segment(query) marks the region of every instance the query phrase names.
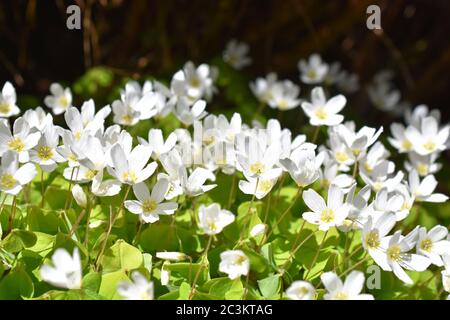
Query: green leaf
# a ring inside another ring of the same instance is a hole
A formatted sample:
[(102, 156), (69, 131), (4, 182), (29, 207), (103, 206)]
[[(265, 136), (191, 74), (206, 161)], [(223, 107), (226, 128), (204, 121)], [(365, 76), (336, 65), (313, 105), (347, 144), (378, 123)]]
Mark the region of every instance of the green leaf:
[(0, 242), (0, 246), (7, 251), (11, 253), (15, 253), (20, 251), (25, 248), (32, 247), (36, 243), (37, 237), (33, 232), (24, 230), (14, 229), (7, 237)]
[(139, 249), (127, 243), (123, 240), (119, 239), (112, 247), (106, 250), (101, 263), (104, 273), (112, 272), (121, 270), (126, 272), (138, 268), (142, 265), (143, 261), (143, 257)]
[(36, 243), (32, 246), (27, 249), (28, 250), (32, 251), (37, 253), (43, 257), (47, 256), (50, 251), (52, 251), (55, 240), (55, 236), (44, 233), (38, 232), (34, 233), (37, 238)]
[(279, 274), (276, 274), (257, 281), (258, 282), (258, 286), (263, 296), (268, 299), (273, 298), (277, 295), (279, 295), (279, 294), (281, 287), (281, 278)]
[(88, 290), (92, 292), (97, 292), (100, 288), (102, 278), (100, 273), (96, 272), (90, 272), (83, 277), (82, 282), (82, 287), (84, 290)]
[(31, 279), (22, 267), (17, 267), (9, 273), (1, 280), (0, 285), (0, 300), (8, 300), (24, 298), (32, 298), (34, 290), (33, 283)]
[(100, 289), (99, 290), (99, 294), (107, 299), (115, 299), (113, 300), (121, 299), (121, 297), (117, 291), (117, 285), (123, 281), (131, 282), (127, 275), (122, 271), (117, 271), (115, 272), (111, 272), (103, 275), (101, 281)]

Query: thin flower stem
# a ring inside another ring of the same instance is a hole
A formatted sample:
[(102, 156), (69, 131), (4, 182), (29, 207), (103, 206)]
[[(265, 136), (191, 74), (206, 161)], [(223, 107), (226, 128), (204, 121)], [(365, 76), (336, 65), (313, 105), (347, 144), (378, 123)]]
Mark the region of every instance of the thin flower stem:
[(5, 195), (0, 206), (0, 215), (3, 211), (4, 205), (6, 200), (8, 196), (8, 195), (6, 192)]
[(259, 178), (257, 178), (256, 183), (255, 189), (253, 194), (246, 214), (243, 218), (243, 225), (242, 230), (241, 230), (239, 239), (235, 247), (239, 246), (242, 241), (244, 237), (244, 230), (245, 232), (248, 228), (247, 224), (249, 223), (250, 219), (250, 213), (254, 203), (255, 197), (256, 192), (258, 187), (259, 182)]
[(248, 292), (248, 285), (249, 281), (250, 271), (248, 271), (246, 276), (246, 280), (245, 282), (243, 294), (241, 298), (241, 300), (246, 300), (246, 299)]
[[(282, 221), (285, 217), (290, 211), (297, 201), (302, 192), (302, 188), (300, 187), (299, 186), (297, 193), (291, 203), (288, 207), (281, 215), (277, 221), (276, 220), (275, 226), (278, 226)], [(268, 240), (270, 236), (271, 236), (273, 232), (273, 228), (272, 228), (267, 237)]]
[(41, 180), (41, 209), (44, 207), (44, 203), (45, 197), (44, 198), (45, 193), (44, 178), (44, 172), (41, 167), (41, 176), (40, 174)]
[(365, 257), (361, 260), (341, 273), (339, 276), (340, 277), (344, 276), (345, 275), (349, 272), (351, 271), (368, 260), (370, 257), (371, 256), (367, 256)]
[[(344, 258), (344, 264), (345, 264), (347, 260), (347, 256), (349, 248), (351, 245), (351, 244), (353, 241), (356, 231), (354, 230), (352, 230), (352, 235), (349, 242), (349, 238), (348, 234), (350, 231), (345, 234), (346, 239), (345, 241)], [(353, 223), (352, 221), (351, 228), (353, 227)]]
[(138, 223), (137, 232), (133, 242), (133, 245), (137, 245), (139, 242), (142, 229), (143, 224), (140, 220)]
[(309, 269), (308, 269), (306, 274), (305, 274), (303, 278), (306, 280), (310, 272), (317, 260), (320, 253), (320, 251), (325, 241), (326, 237), (328, 233), (328, 230), (327, 230), (324, 235), (317, 251), (314, 257)]
[(69, 201), (72, 195), (71, 194), (71, 190), (73, 181), (73, 177), (76, 167), (73, 167), (71, 171), (71, 174), (69, 184), (68, 191), (68, 195), (66, 199), (65, 207), (64, 211), (67, 212), (69, 203)]
[(97, 271), (101, 263), (101, 260), (105, 250), (109, 236), (112, 230), (112, 228), (117, 218), (120, 214), (122, 211), (124, 207), (124, 203), (126, 200), (131, 189), (131, 185), (129, 185), (126, 192), (123, 200), (119, 210), (118, 210), (117, 214), (114, 215), (111, 209), (110, 217), (110, 221), (106, 235), (104, 240), (103, 241), (102, 246), (99, 252), (95, 261), (95, 267)]
[(297, 234), (297, 236), (293, 243), (293, 244), (289, 252), (289, 254), (288, 258), (285, 263), (282, 267), (281, 269), (282, 269), (281, 273), (284, 274), (284, 273), (289, 266), (291, 262), (291, 260), (295, 255), (296, 253), (300, 248), (311, 236), (315, 234), (315, 232), (314, 232), (309, 235), (296, 247), (297, 243), (299, 240), (304, 227), (306, 223), (306, 220), (303, 220), (303, 222)]
[(77, 219), (75, 223), (72, 227), (68, 235), (69, 239), (75, 233), (81, 221), (85, 215), (86, 213), (86, 209), (83, 209)]
[(277, 205), (280, 198), (281, 189), (282, 189), (284, 182), (286, 178), (286, 174), (284, 173), (283, 173), (281, 178), (280, 181), (279, 186), (277, 190), (277, 195), (274, 203), (275, 207)]
[(189, 300), (193, 300), (192, 299), (195, 293), (195, 290), (196, 284), (200, 275), (200, 274), (205, 266), (204, 261), (205, 257), (207, 257), (207, 255), (212, 243), (213, 236), (209, 236), (208, 242), (202, 255), (200, 265), (198, 270), (196, 274), (195, 275), (191, 288), (189, 295)]
[(320, 126), (316, 126), (316, 128), (314, 132), (313, 137), (311, 141), (313, 144), (316, 143), (317, 140), (319, 135), (320, 130)]
[(6, 233), (7, 236), (11, 231), (12, 231), (13, 227), (14, 220), (16, 211), (16, 198), (17, 200), (16, 194), (13, 198), (12, 207), (9, 218), (8, 223), (8, 229)]
[(356, 179), (357, 174), (358, 170), (358, 161), (355, 161), (353, 168), (353, 172), (352, 175), (353, 179)]
[(233, 202), (234, 195), (237, 182), (237, 176), (235, 175), (233, 175), (233, 179), (231, 184), (231, 188), (228, 201), (227, 207), (228, 211), (230, 209)]

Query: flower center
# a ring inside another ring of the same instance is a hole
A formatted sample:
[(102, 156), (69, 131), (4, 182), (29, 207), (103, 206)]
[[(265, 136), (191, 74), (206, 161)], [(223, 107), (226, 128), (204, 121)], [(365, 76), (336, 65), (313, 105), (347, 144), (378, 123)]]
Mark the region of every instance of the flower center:
[(201, 83), (200, 79), (196, 76), (192, 77), (192, 78), (190, 82), (190, 85), (195, 88), (199, 88), (201, 84)]
[(38, 149), (38, 157), (42, 160), (48, 160), (52, 158), (53, 157), (53, 153), (52, 149), (48, 146), (40, 146)]
[(10, 104), (6, 102), (0, 102), (0, 113), (6, 114), (10, 112), (11, 108)]
[(133, 117), (131, 115), (127, 114), (125, 114), (122, 118), (123, 123), (126, 125), (131, 125), (133, 121)]
[(0, 184), (2, 188), (7, 190), (11, 189), (15, 186), (17, 182), (11, 174), (7, 173), (3, 175), (2, 175), (0, 179)]
[(378, 192), (383, 187), (383, 183), (379, 181), (378, 181), (374, 183), (373, 186), (374, 190)]
[(336, 160), (340, 163), (342, 163), (348, 160), (349, 158), (349, 157), (346, 152), (342, 151), (337, 151), (339, 152), (336, 152), (335, 156)]
[(19, 138), (14, 138), (8, 142), (8, 146), (10, 149), (11, 150), (15, 151), (18, 153), (22, 152), (25, 147), (25, 145), (23, 141)]
[(373, 249), (375, 249), (379, 247), (380, 243), (379, 235), (377, 231), (373, 230), (367, 234), (365, 238), (365, 242), (368, 248)]
[(365, 170), (369, 173), (372, 173), (373, 172), (373, 168), (369, 163), (367, 160), (364, 164), (364, 166)]
[(424, 143), (423, 147), (428, 151), (434, 151), (436, 148), (436, 144), (432, 141), (430, 140), (425, 143)]
[(307, 73), (308, 78), (315, 79), (316, 79), (317, 75), (317, 72), (313, 69), (309, 69)]
[(323, 107), (321, 107), (316, 111), (315, 112), (316, 117), (322, 120), (323, 120), (327, 119), (328, 115), (327, 113)]
[(421, 163), (417, 164), (416, 168), (418, 172), (421, 176), (423, 176), (427, 175), (429, 170), (429, 166), (426, 164)]
[(134, 171), (127, 171), (123, 173), (122, 178), (125, 181), (129, 182), (133, 182), (133, 183), (137, 181), (138, 177), (136, 175)]
[(155, 200), (147, 199), (149, 200), (145, 200), (142, 204), (142, 208), (144, 212), (153, 212), (157, 207), (157, 202), (153, 201)]
[(83, 134), (79, 131), (75, 133), (74, 136), (75, 140), (79, 141), (81, 139), (82, 135)]
[(256, 162), (250, 166), (250, 171), (254, 174), (260, 175), (261, 174), (265, 171), (265, 165), (260, 162)]
[(299, 298), (303, 298), (307, 295), (309, 294), (309, 290), (307, 288), (303, 287), (299, 287), (297, 290), (297, 294)]
[(423, 251), (427, 252), (431, 252), (431, 251), (433, 247), (433, 243), (431, 239), (427, 238), (423, 240), (422, 239), (420, 246)]
[(65, 109), (69, 106), (69, 101), (65, 96), (61, 96), (58, 100), (58, 102), (60, 106), (61, 107)]
[(85, 175), (85, 179), (87, 179), (91, 180), (95, 177), (98, 172), (95, 170), (88, 170), (90, 171), (86, 171)]
[(334, 296), (334, 300), (347, 300), (348, 298), (348, 294), (344, 292), (339, 292)]
[(401, 143), (402, 148), (406, 150), (410, 150), (412, 148), (412, 144), (409, 140), (405, 139), (404, 141), (403, 139), (402, 145)]
[(334, 215), (334, 211), (331, 209), (325, 209), (321, 212), (320, 219), (321, 221), (325, 223), (329, 223), (333, 221), (335, 216)]
[(387, 254), (390, 260), (393, 261), (399, 261), (401, 257), (401, 249), (399, 245), (394, 245), (388, 248), (390, 249), (387, 250)]
[(271, 181), (269, 180), (260, 180), (258, 184), (258, 188), (260, 192), (264, 193), (269, 192), (273, 185)]
[(282, 99), (278, 102), (278, 106), (280, 110), (283, 110), (288, 108), (289, 106), (288, 102), (286, 100)]

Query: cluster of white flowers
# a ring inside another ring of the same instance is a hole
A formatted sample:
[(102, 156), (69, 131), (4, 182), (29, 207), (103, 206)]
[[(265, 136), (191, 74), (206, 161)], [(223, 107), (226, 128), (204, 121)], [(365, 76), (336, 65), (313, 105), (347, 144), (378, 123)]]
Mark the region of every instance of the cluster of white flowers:
[[(173, 215), (177, 209), (179, 197), (195, 198), (215, 188), (216, 173), (220, 171), (228, 175), (243, 174), (237, 186), (244, 193), (260, 199), (268, 195), (282, 176), (290, 176), (300, 192), (317, 181), (327, 190), (327, 201), (311, 187), (303, 192), (303, 200), (311, 212), (303, 212), (302, 218), (325, 232), (336, 226), (341, 232), (361, 230), (363, 247), (383, 270), (391, 271), (405, 283), (413, 282), (403, 269), (423, 271), (431, 264), (446, 268), (442, 273), (448, 290), (450, 251), (447, 228), (438, 225), (429, 231), (419, 226), (405, 236), (399, 231), (390, 234), (396, 223), (407, 218), (415, 202), (445, 202), (449, 197), (435, 192), (437, 182), (433, 175), (442, 166), (436, 163), (440, 152), (449, 148), (449, 126), (441, 126), (439, 113), (420, 106), (406, 114), (407, 127), (393, 123), (390, 143), (401, 153), (409, 153), (405, 168), (408, 177), (389, 160), (390, 153), (379, 139), (383, 130), (365, 126), (357, 130), (354, 122), (344, 122), (344, 116), (340, 114), (347, 102), (343, 94), (326, 99), (323, 88), (318, 86), (311, 89), (311, 101), (299, 99), (300, 88), (289, 80), (277, 81), (277, 74), (269, 74), (266, 79), (258, 79), (251, 86), (257, 98), (271, 107), (286, 110), (300, 105), (313, 127), (328, 127), (326, 143), (307, 142), (306, 135), (296, 135), (275, 119), (268, 120), (266, 125), (255, 122), (252, 127), (243, 123), (240, 114), (235, 113), (229, 121), (224, 115), (207, 114), (204, 108), (215, 92), (214, 80), (218, 77), (215, 68), (204, 64), (197, 67), (190, 61), (173, 76), (169, 89), (157, 81), (140, 84), (134, 81), (127, 83), (118, 100), (96, 112), (94, 102), (90, 99), (79, 108), (73, 107), (71, 90), (54, 83), (50, 88), (52, 95), (45, 99), (45, 104), (56, 114), (63, 113), (68, 129), (55, 125), (52, 116), (40, 108), (30, 110), (15, 120), (11, 128), (7, 119), (0, 121), (0, 190), (14, 196), (37, 175), (36, 165), (47, 173), (66, 162), (64, 178), (77, 184), (73, 191), (76, 200), (83, 208), (88, 200), (79, 186), (86, 185), (96, 197), (116, 196), (123, 187), (133, 190), (136, 200), (124, 200), (125, 209), (139, 216), (141, 223), (155, 223), (161, 215)], [(334, 84), (350, 93), (357, 88), (357, 78), (345, 72), (336, 64), (330, 66), (313, 54), (307, 61), (300, 61), (301, 80), (307, 84)], [(76, 288), (81, 287), (81, 264), (77, 250), (72, 257), (59, 249), (53, 255), (54, 267), (44, 266), (41, 271), (43, 279), (59, 287)], [(326, 299), (367, 299), (373, 296), (360, 294), (365, 277), (359, 272), (352, 272), (343, 283), (335, 273), (323, 273), (322, 281), (327, 290)], [(236, 215), (215, 203), (198, 207), (198, 227), (207, 235), (212, 237), (234, 222)], [(163, 132), (156, 128), (149, 130), (147, 141), (141, 137), (134, 147), (132, 135), (120, 126), (132, 126), (143, 120), (167, 116), (172, 112), (187, 128), (178, 128), (164, 139)], [(222, 251), (219, 269), (233, 279), (250, 272), (250, 260), (242, 250)], [(133, 273), (134, 283), (122, 283), (118, 289), (121, 295), (130, 299), (153, 299), (153, 284), (138, 273)], [(7, 82), (0, 97), (0, 112), (5, 118), (18, 114), (14, 88)], [(251, 61), (244, 56), (249, 49), (232, 42), (223, 58), (238, 69)], [(309, 282), (297, 281), (286, 292), (287, 297), (295, 299), (311, 299), (315, 297), (314, 289)], [(252, 237), (266, 233), (268, 226), (260, 223), (245, 236)], [(114, 124), (107, 127), (105, 120), (112, 111)], [(156, 181), (149, 191), (148, 182), (153, 174)], [(172, 260), (173, 255), (161, 253), (159, 258)], [(176, 259), (182, 259), (184, 253), (176, 253)]]

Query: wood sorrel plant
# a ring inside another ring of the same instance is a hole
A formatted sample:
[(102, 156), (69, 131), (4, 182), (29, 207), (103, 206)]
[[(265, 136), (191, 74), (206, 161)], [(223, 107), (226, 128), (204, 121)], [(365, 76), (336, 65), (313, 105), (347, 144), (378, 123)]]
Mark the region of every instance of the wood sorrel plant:
[[(52, 115), (39, 107), (26, 111), (21, 117), (14, 87), (7, 81), (0, 95), (0, 189), (2, 193), (0, 211), (0, 299), (344, 299), (445, 298), (450, 286), (450, 245), (447, 228), (429, 213), (448, 209), (447, 196), (435, 192), (438, 182), (433, 175), (443, 167), (437, 161), (440, 153), (448, 148), (449, 126), (440, 124), (439, 112), (421, 106), (405, 112), (406, 125), (392, 123), (391, 153), (381, 141), (383, 128), (359, 127), (341, 114), (348, 101), (343, 94), (326, 97), (337, 88), (347, 95), (359, 89), (355, 77), (336, 67), (331, 68), (317, 54), (299, 63), (300, 79), (311, 92), (301, 100), (299, 86), (288, 80), (279, 80), (274, 72), (249, 84), (261, 107), (252, 111), (260, 122), (244, 124), (240, 113), (234, 113), (230, 119), (223, 115), (208, 114), (207, 104), (213, 104), (218, 74), (215, 67), (204, 64), (197, 67), (190, 62), (173, 75), (169, 88), (156, 81), (128, 82), (117, 100), (97, 111), (93, 99), (83, 103), (80, 109), (74, 106), (71, 90), (53, 83), (44, 104), (65, 121), (63, 126), (56, 125)], [(304, 113), (309, 120), (308, 136), (292, 132), (275, 119), (265, 120), (262, 116), (264, 105), (277, 110)], [(223, 55), (230, 68), (241, 69), (250, 63), (247, 46), (234, 41)], [(379, 266), (382, 286), (377, 288), (365, 286), (365, 269), (373, 265)], [(402, 153), (408, 155), (403, 167), (397, 167), (392, 160)], [(372, 87), (372, 96), (381, 93)]]

